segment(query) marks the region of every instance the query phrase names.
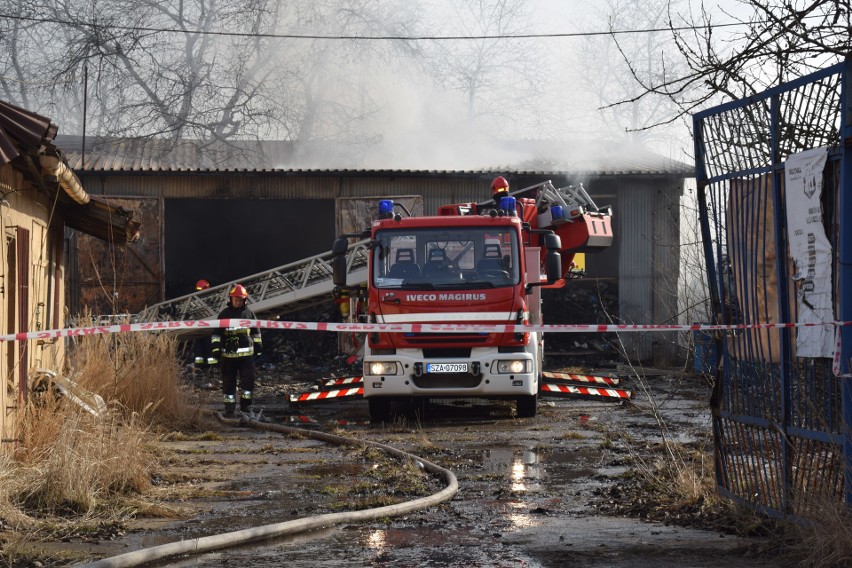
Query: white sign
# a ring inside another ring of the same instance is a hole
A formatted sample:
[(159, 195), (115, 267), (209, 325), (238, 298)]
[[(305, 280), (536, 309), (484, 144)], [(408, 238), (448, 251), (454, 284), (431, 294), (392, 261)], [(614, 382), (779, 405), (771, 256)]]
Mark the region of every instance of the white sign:
[[(785, 173), (786, 214), (791, 256), (794, 264), (793, 278), (798, 284), (798, 322), (809, 324), (834, 321), (832, 295), (832, 249), (823, 225), (821, 204), (822, 176), (827, 157), (827, 149), (823, 147), (809, 150), (792, 155), (786, 160)], [(818, 325), (810, 327), (800, 327), (797, 331), (796, 355), (800, 357), (833, 357), (835, 349), (834, 327), (830, 325)]]

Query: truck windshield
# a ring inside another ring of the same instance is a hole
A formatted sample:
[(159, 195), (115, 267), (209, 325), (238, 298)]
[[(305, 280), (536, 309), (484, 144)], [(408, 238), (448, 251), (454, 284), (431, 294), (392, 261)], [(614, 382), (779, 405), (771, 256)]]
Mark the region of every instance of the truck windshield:
[(376, 233), (372, 259), (372, 276), (374, 285), (378, 288), (433, 289), (448, 288), (457, 289), (490, 288), (516, 285), (520, 280), (518, 233), (507, 227), (471, 227), (467, 228), (437, 228), (406, 230), (384, 230)]

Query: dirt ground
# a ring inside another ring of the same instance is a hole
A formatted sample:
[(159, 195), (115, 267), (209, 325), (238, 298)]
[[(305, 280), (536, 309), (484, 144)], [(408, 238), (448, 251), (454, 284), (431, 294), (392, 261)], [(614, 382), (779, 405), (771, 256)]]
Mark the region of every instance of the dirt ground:
[[(336, 526), (280, 540), (172, 561), (169, 566), (535, 566), (728, 567), (764, 568), (790, 566), (790, 562), (771, 553), (768, 541), (758, 536), (738, 536), (727, 521), (693, 501), (679, 508), (664, 508), (638, 481), (667, 458), (660, 449), (663, 436), (698, 454), (712, 455), (707, 381), (674, 373), (647, 370), (623, 383), (635, 393), (628, 404), (576, 398), (541, 398), (536, 418), (515, 419), (512, 404), (482, 401), (430, 404), (422, 421), (404, 414), (387, 424), (370, 424), (365, 401), (357, 399), (300, 406), (290, 405), (288, 395), (310, 387), (313, 382), (262, 374), (256, 405), (271, 422), (381, 442), (418, 455), (452, 471), (459, 480), (459, 492), (448, 502), (398, 518)], [(205, 436), (167, 438), (160, 443), (169, 460), (156, 477), (157, 491), (170, 517), (139, 519), (125, 526), (105, 528), (101, 534), (45, 544), (47, 552), (79, 562), (171, 542), (315, 515), (402, 501), (441, 490), (440, 480), (422, 475), (416, 484), (405, 478), (388, 478), (388, 458), (370, 451), (336, 446), (314, 440), (213, 422)], [(197, 378), (192, 383), (211, 410), (218, 409), (217, 381)], [(618, 376), (614, 368), (600, 371)]]

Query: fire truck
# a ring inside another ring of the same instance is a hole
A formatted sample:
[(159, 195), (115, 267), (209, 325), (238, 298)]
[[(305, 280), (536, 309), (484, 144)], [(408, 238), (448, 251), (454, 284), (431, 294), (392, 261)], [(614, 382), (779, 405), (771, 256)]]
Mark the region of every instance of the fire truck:
[[(541, 295), (542, 287), (562, 287), (566, 279), (580, 275), (573, 262), (576, 254), (600, 250), (612, 244), (611, 207), (598, 207), (582, 186), (557, 188), (549, 180), (485, 202), (442, 205), (435, 216), (412, 217), (405, 208), (389, 199), (380, 200), (373, 226), (361, 233), (340, 235), (331, 250), (335, 295), (349, 303), (344, 312), (350, 321), (384, 324), (542, 324)], [(517, 333), (491, 333), (461, 330), (457, 332), (368, 332), (363, 353), (363, 391), (372, 421), (387, 421), (396, 402), (421, 403), (434, 398), (478, 398), (514, 400), (518, 417), (532, 417), (536, 415), (543, 361), (543, 334), (537, 331)], [(366, 286), (347, 286), (347, 252), (351, 239), (367, 239), (368, 263)]]

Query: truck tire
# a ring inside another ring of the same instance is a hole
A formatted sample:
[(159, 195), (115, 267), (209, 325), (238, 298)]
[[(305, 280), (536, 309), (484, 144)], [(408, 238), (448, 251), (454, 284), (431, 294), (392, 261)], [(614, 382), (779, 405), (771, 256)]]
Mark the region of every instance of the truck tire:
[(369, 413), (371, 421), (376, 422), (387, 422), (390, 418), (391, 412), (391, 399), (386, 397), (370, 397), (368, 400)]
[(526, 395), (517, 398), (516, 403), (516, 413), (519, 418), (528, 418), (536, 416), (537, 408), (537, 395)]

